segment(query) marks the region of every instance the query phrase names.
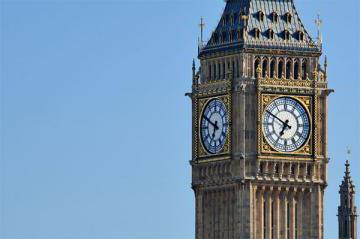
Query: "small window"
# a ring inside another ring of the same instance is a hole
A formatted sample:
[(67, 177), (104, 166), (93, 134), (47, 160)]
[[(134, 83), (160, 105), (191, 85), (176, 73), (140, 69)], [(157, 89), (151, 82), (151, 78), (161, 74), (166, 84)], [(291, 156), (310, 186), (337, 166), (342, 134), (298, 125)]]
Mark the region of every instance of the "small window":
[(213, 43), (216, 44), (218, 43), (219, 39), (218, 34), (216, 33), (214, 33), (213, 38)]
[(274, 39), (274, 31), (271, 29), (269, 29), (268, 32), (268, 38), (270, 39)]
[(225, 42), (227, 41), (227, 34), (228, 33), (224, 32), (222, 34), (222, 41)]
[(234, 25), (234, 18), (233, 14), (230, 18), (230, 24), (233, 25)]
[(298, 40), (300, 41), (304, 41), (304, 32), (300, 31), (298, 33)]
[(290, 32), (287, 30), (285, 30), (284, 33), (284, 38), (286, 41), (290, 40)]
[(236, 39), (236, 31), (234, 30), (232, 30), (230, 34), (230, 41), (235, 41)]
[(242, 31), (240, 28), (237, 32), (238, 37), (237, 35), (238, 39), (239, 40), (243, 39), (243, 37)]
[(260, 21), (264, 21), (264, 12), (260, 10), (258, 13), (258, 20)]
[(257, 27), (256, 29), (255, 27), (254, 34), (255, 39), (259, 39), (260, 37), (260, 31)]
[(285, 19), (288, 24), (292, 22), (292, 17), (291, 13), (287, 12), (285, 15)]
[(278, 21), (278, 14), (275, 12), (274, 12), (271, 14), (272, 22), (277, 23)]

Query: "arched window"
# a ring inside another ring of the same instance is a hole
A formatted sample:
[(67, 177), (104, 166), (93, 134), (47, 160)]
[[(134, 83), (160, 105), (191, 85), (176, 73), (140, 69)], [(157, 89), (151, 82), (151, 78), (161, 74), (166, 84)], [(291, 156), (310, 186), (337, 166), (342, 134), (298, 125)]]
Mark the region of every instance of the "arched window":
[(263, 60), (262, 69), (262, 77), (266, 77), (267, 73), (268, 66), (268, 62), (267, 59), (265, 59)]
[(298, 33), (298, 40), (300, 41), (304, 41), (304, 32), (300, 31)]
[(212, 80), (212, 71), (211, 64), (209, 64), (208, 70), (208, 74), (209, 80)]
[(294, 65), (294, 79), (298, 79), (299, 77), (299, 63), (297, 60)]
[(240, 68), (239, 61), (237, 58), (236, 65), (236, 74), (238, 78), (240, 75), (239, 71), (240, 73)]
[(218, 63), (217, 72), (217, 79), (220, 79), (221, 77), (221, 67), (220, 63)]
[(254, 31), (254, 35), (255, 39), (259, 39), (260, 37), (260, 30), (257, 28), (255, 28)]
[(213, 43), (216, 44), (218, 43), (219, 39), (218, 34), (216, 33), (214, 33), (213, 38)]
[(236, 30), (232, 30), (231, 33), (231, 41), (235, 41), (236, 37)]
[(290, 32), (287, 30), (285, 30), (284, 33), (284, 39), (286, 40), (290, 40)]
[(237, 34), (238, 40), (244, 39), (243, 38), (242, 30), (240, 28), (237, 32)]
[(282, 78), (283, 74), (284, 65), (283, 60), (280, 60), (278, 64), (278, 78)]
[(258, 19), (259, 21), (263, 21), (264, 19), (264, 12), (260, 10), (258, 13)]
[[(275, 76), (275, 66), (276, 62), (275, 64), (275, 59), (272, 59), (270, 65), (270, 78), (274, 78)], [(278, 165), (277, 166), (278, 168)]]
[(260, 59), (256, 59), (254, 63), (254, 76), (257, 77), (257, 69), (259, 68), (260, 64)]
[(212, 79), (216, 79), (216, 64), (213, 64), (213, 68), (212, 66), (213, 70)]
[(287, 12), (285, 15), (286, 22), (289, 24), (289, 22), (290, 24), (292, 20), (292, 16), (290, 12)]
[(224, 61), (223, 65), (222, 74), (222, 78), (224, 79), (225, 78), (226, 70), (226, 66)]
[(274, 31), (271, 29), (269, 29), (268, 32), (268, 38), (270, 39), (274, 39)]
[(286, 66), (286, 79), (290, 79), (291, 75), (291, 61), (289, 61), (291, 60), (287, 61)]
[(273, 23), (277, 23), (278, 21), (278, 14), (275, 12), (274, 11), (271, 15), (272, 21)]
[(229, 35), (225, 32), (222, 33), (222, 38), (223, 42), (226, 42), (227, 40), (227, 35)]
[(303, 61), (302, 66), (302, 79), (305, 80), (307, 79), (307, 62), (305, 61)]

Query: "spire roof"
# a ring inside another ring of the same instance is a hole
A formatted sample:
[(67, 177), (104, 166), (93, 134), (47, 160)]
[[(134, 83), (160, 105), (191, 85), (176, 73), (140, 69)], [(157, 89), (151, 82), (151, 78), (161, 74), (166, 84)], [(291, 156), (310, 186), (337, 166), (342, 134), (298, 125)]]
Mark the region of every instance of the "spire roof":
[(227, 0), (225, 8), (221, 18), (215, 30), (212, 34), (210, 39), (204, 47), (200, 49), (200, 55), (222, 51), (234, 50), (244, 48), (259, 48), (303, 51), (320, 52), (322, 47), (314, 42), (306, 30), (299, 17), (294, 5), (293, 0)]
[(347, 160), (345, 165), (346, 167), (345, 174), (341, 185), (340, 186), (340, 194), (342, 191), (342, 193), (346, 192), (344, 193), (354, 194), (355, 192), (355, 187), (351, 178), (350, 171), (350, 164), (348, 160)]

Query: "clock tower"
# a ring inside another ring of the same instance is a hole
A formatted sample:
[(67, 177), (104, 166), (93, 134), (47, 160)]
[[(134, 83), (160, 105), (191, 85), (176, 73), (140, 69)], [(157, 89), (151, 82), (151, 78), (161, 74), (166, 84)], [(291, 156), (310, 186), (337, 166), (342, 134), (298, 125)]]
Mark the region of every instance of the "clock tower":
[[(324, 239), (324, 193), (327, 183), (327, 165), (329, 161), (327, 151), (327, 98), (331, 91), (328, 87), (326, 71), (327, 63), (322, 67), (319, 59), (322, 54), (322, 41), (319, 33), (318, 38), (312, 40), (301, 21), (292, 0), (227, 0), (225, 8), (220, 20), (209, 41), (205, 43), (201, 39), (198, 56), (201, 66), (197, 69), (193, 63), (192, 92), (188, 94), (192, 100), (192, 187), (195, 193), (196, 213), (196, 239)], [(321, 23), (319, 18), (316, 22), (319, 28)]]

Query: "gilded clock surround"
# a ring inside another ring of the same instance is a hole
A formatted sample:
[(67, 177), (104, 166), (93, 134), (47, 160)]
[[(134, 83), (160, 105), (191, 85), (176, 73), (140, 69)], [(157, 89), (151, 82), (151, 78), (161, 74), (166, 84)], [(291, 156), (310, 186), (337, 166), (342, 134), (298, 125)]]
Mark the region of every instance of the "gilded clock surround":
[(308, 137), (305, 143), (302, 147), (295, 151), (290, 153), (288, 152), (280, 152), (272, 148), (269, 144), (265, 138), (263, 130), (262, 124), (258, 124), (258, 133), (260, 137), (259, 144), (259, 152), (262, 154), (270, 154), (274, 155), (278, 154), (283, 156), (288, 155), (290, 159), (294, 155), (311, 156), (313, 153), (312, 141), (313, 131), (312, 127), (313, 123), (312, 124), (313, 114), (313, 101), (311, 96), (289, 95), (285, 95), (273, 94), (263, 93), (260, 100), (261, 104), (259, 104), (259, 115), (258, 122), (262, 122), (263, 117), (266, 107), (273, 101), (279, 98), (284, 97), (288, 97), (296, 99), (304, 108), (307, 112), (310, 118), (310, 132)]
[[(228, 95), (218, 95), (216, 96), (212, 96), (204, 98), (199, 98), (197, 104), (197, 123), (196, 127), (197, 137), (196, 135), (197, 144), (196, 142), (197, 148), (196, 153), (197, 157), (206, 159), (207, 158), (221, 157), (225, 155), (230, 153), (231, 143), (231, 103), (230, 96)], [(201, 123), (201, 119), (206, 106), (212, 99), (217, 99), (221, 100), (224, 104), (226, 108), (228, 114), (229, 124), (227, 131), (227, 135), (224, 146), (220, 152), (216, 154), (212, 154), (207, 151), (204, 146), (201, 139), (201, 131), (200, 127)]]

